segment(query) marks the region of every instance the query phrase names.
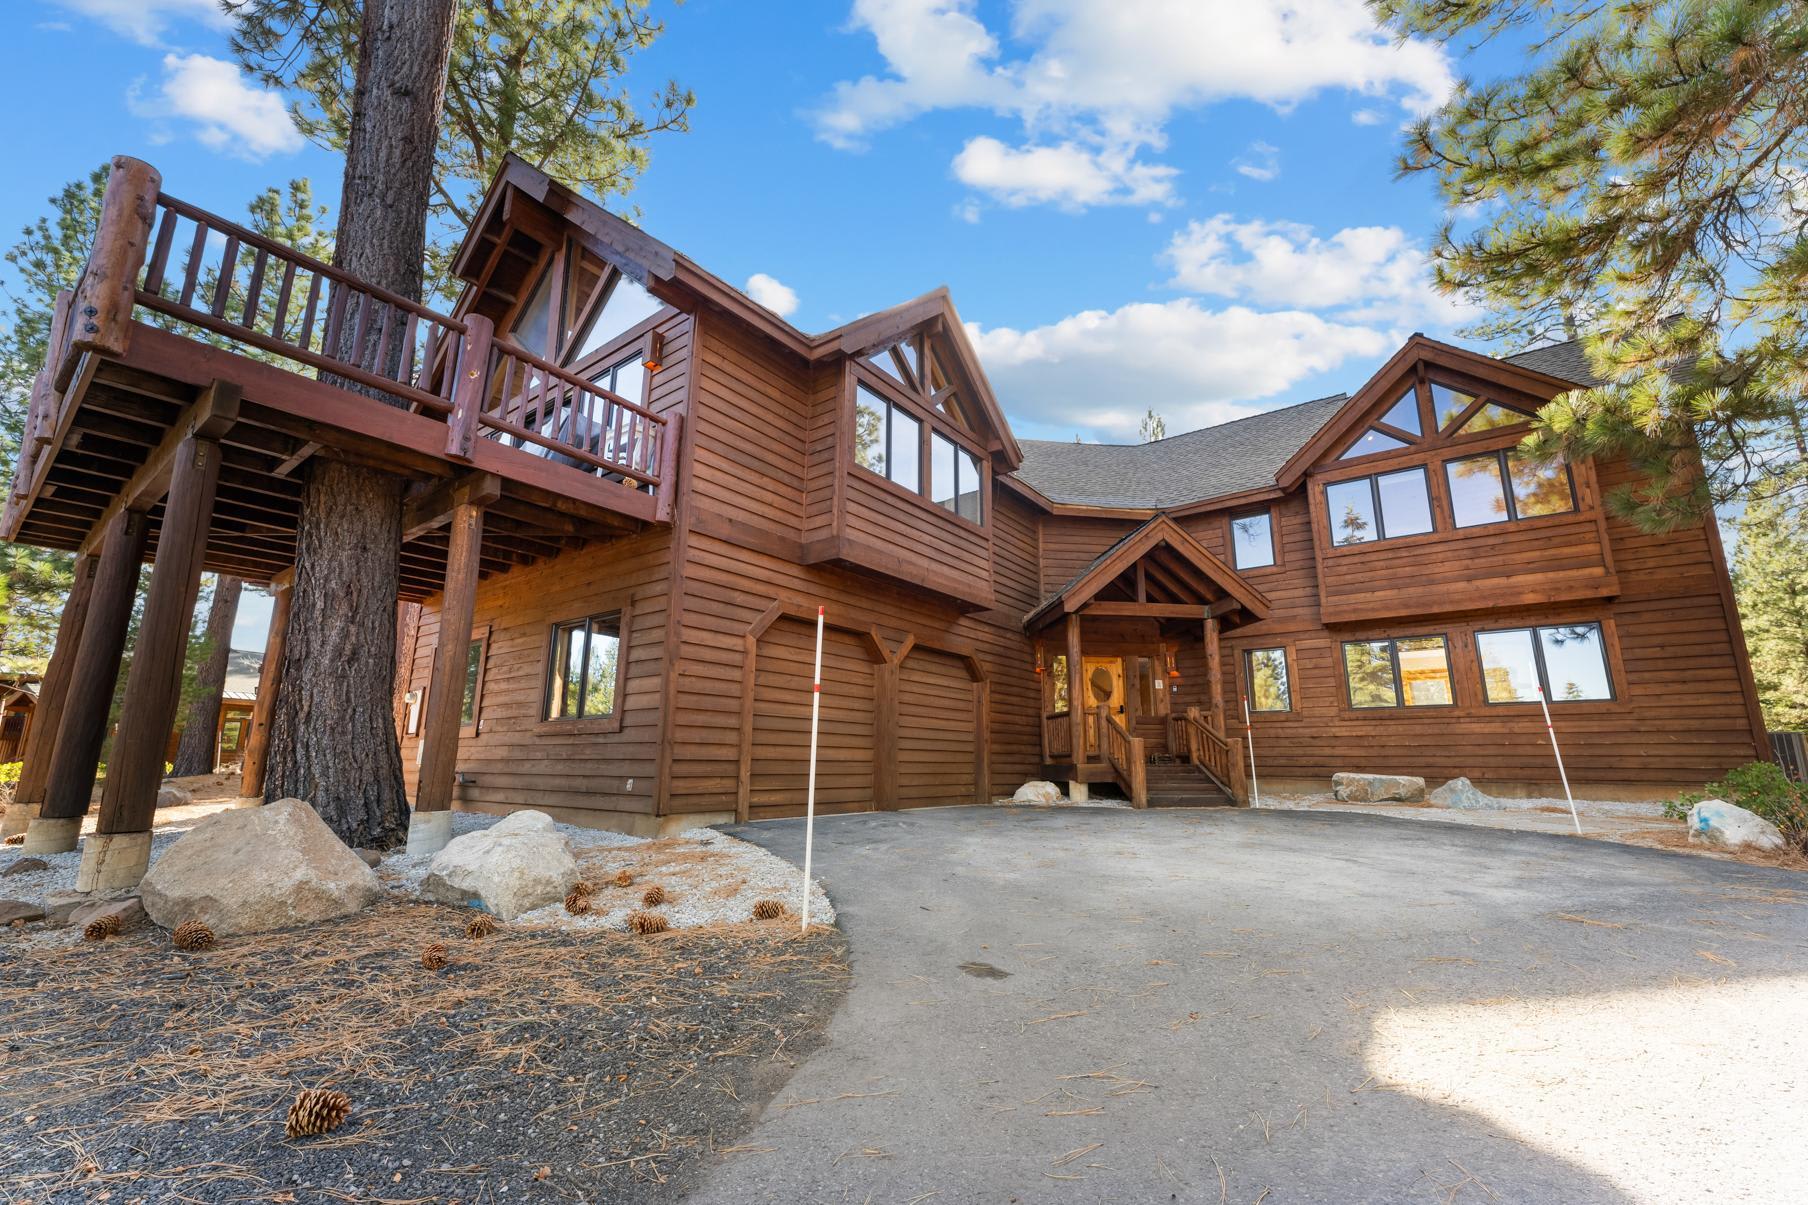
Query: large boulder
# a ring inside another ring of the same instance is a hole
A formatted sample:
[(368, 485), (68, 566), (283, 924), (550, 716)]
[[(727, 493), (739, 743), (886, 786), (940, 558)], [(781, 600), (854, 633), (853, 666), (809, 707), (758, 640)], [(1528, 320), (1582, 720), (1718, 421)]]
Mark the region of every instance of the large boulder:
[(1011, 799), (1013, 803), (1045, 805), (1060, 801), (1064, 797), (1061, 788), (1052, 782), (1041, 780), (1028, 781), (1018, 788)]
[(1430, 792), (1426, 797), (1429, 802), (1445, 807), (1468, 810), (1495, 810), (1501, 808), (1499, 801), (1479, 790), (1465, 777), (1456, 777)]
[(486, 829), (455, 838), (434, 856), (420, 889), (425, 897), (454, 905), (479, 904), (505, 921), (563, 899), (580, 875), (568, 845), (549, 815), (528, 809), (514, 813)]
[(1688, 814), (1690, 840), (1728, 849), (1749, 848), (1764, 850), (1784, 849), (1787, 843), (1781, 831), (1769, 821), (1746, 809), (1719, 799), (1708, 799), (1695, 804)]
[(375, 901), (383, 892), (375, 873), (333, 833), (308, 803), (291, 797), (254, 809), (220, 811), (207, 817), (170, 846), (154, 862), (139, 887), (145, 910), (156, 924), (170, 929), (188, 920), (202, 921), (219, 935), (254, 933), (309, 924), (351, 915)]
[(1383, 802), (1417, 802), (1425, 800), (1426, 783), (1422, 777), (1349, 773), (1336, 773), (1333, 778), (1333, 792), (1336, 800), (1344, 802), (1370, 803)]
[(172, 785), (166, 784), (159, 787), (156, 805), (158, 809), (181, 806), (185, 806), (193, 802), (191, 793), (186, 789)]

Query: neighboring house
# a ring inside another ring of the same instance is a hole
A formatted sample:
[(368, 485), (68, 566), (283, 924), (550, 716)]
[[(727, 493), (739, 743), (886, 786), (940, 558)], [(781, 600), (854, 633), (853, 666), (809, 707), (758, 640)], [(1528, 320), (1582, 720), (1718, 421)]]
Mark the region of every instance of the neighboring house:
[[(217, 715), (214, 766), (231, 767), (240, 763), (249, 736), (263, 657), (261, 652), (233, 649), (228, 652), (227, 672), (221, 696), (221, 704)], [(166, 744), (166, 760), (174, 760), (184, 730), (179, 726), (173, 729)]]
[(41, 679), (35, 675), (0, 675), (0, 764), (19, 761), (34, 718)]
[[(323, 451), (390, 466), (416, 480), (405, 517), (401, 594), (426, 605), (403, 653), (402, 748), (419, 821), (448, 807), (521, 807), (646, 832), (726, 818), (795, 815), (804, 805), (815, 615), (826, 608), (818, 806), (828, 812), (987, 800), (1034, 776), (1115, 787), (1140, 800), (1245, 798), (1244, 695), (1265, 788), (1320, 784), (1341, 769), (1469, 777), (1500, 790), (1545, 789), (1557, 779), (1536, 693), (1547, 688), (1572, 779), (1592, 791), (1669, 792), (1764, 754), (1765, 737), (1713, 525), (1650, 538), (1605, 515), (1602, 492), (1630, 478), (1622, 465), (1529, 466), (1511, 452), (1536, 406), (1587, 377), (1573, 346), (1497, 360), (1416, 335), (1359, 390), (1142, 446), (1017, 443), (943, 289), (820, 335), (804, 334), (677, 252), (513, 159), (501, 170), (453, 266), (467, 288), (452, 317), (403, 302), (166, 197), (115, 246), (105, 225), (94, 256), (140, 288), (46, 373), (3, 530), (8, 537), (87, 552), (104, 581), (109, 544), (137, 563), (132, 514), (189, 516), (197, 501), (176, 450), (209, 442), (224, 461), (207, 513), (186, 519), (171, 578), (211, 569), (265, 582), (293, 566), (298, 466)], [(133, 306), (384, 388), (404, 410), (126, 318)], [(209, 292), (185, 255), (224, 237), (234, 268)], [(156, 194), (146, 168), (123, 160), (114, 180)], [(129, 694), (121, 731), (160, 723)]]

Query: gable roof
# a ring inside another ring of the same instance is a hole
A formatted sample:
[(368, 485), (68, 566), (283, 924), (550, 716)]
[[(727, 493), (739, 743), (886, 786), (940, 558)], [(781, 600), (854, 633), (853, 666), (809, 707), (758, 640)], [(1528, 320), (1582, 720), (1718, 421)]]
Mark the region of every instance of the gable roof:
[(1592, 388), (1606, 383), (1604, 379), (1596, 375), (1589, 363), (1580, 340), (1572, 339), (1501, 357), (1504, 361), (1579, 385)]
[(934, 318), (942, 318), (972, 399), (997, 437), (997, 450), (1014, 470), (1023, 456), (945, 286), (821, 333), (808, 334), (675, 249), (510, 153), (506, 156), (453, 260), (452, 273), (468, 282), (476, 279), (475, 257), (489, 227), (504, 215), (511, 187), (571, 223), (596, 243), (600, 253), (662, 300), (670, 302), (687, 294), (725, 310), (812, 363), (836, 355), (861, 355)]
[[(1232, 567), (1217, 557), (1166, 515), (1155, 515), (1106, 549), (1065, 585), (1052, 594), (1025, 617), (1024, 628), (1030, 631), (1055, 615), (1077, 611), (1138, 562), (1162, 549), (1170, 552), (1208, 584), (1255, 619), (1267, 618), (1272, 605), (1265, 595), (1247, 583)], [(1201, 596), (1201, 613), (1216, 600)]]
[(1275, 473), (1347, 400), (1343, 393), (1204, 428), (1150, 443), (1133, 445), (1068, 443), (1036, 440), (1023, 440), (1024, 459), (1015, 476), (1045, 497), (1056, 503), (1094, 507), (1163, 510), (1275, 485)]

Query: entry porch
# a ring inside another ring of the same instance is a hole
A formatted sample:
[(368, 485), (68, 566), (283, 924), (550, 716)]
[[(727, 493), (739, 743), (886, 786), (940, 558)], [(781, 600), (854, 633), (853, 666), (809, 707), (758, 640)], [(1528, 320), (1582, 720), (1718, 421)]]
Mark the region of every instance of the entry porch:
[[(1248, 802), (1245, 775), (1224, 690), (1221, 638), (1224, 628), (1266, 618), (1269, 601), (1171, 520), (1159, 515), (1126, 536), (1026, 618), (1042, 689), (1041, 750), (1044, 777), (1072, 784), (1071, 794), (1095, 783), (1114, 783), (1136, 807)], [(1187, 678), (1181, 671), (1191, 647), (1203, 653), (1204, 674)]]

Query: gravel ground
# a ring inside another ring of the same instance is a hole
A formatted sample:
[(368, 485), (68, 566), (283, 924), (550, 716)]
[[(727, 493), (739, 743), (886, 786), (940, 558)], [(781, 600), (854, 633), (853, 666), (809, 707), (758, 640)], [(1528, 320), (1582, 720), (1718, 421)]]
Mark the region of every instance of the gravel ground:
[[(641, 938), (508, 927), (481, 942), (463, 939), (457, 910), (392, 902), (333, 926), (226, 941), (203, 955), (176, 955), (160, 932), (147, 927), (97, 946), (0, 941), (0, 1005), (10, 1033), (0, 1063), (0, 1200), (44, 1202), (145, 1201), (673, 1201), (680, 1197), (704, 1163), (727, 1153), (820, 1035), (846, 988), (845, 945), (837, 930), (746, 925)], [(354, 1102), (347, 1124), (326, 1137), (286, 1140), (283, 1117), (299, 1088), (343, 1089)], [(452, 965), (436, 974), (421, 969), (418, 949), (432, 939), (447, 942)]]

